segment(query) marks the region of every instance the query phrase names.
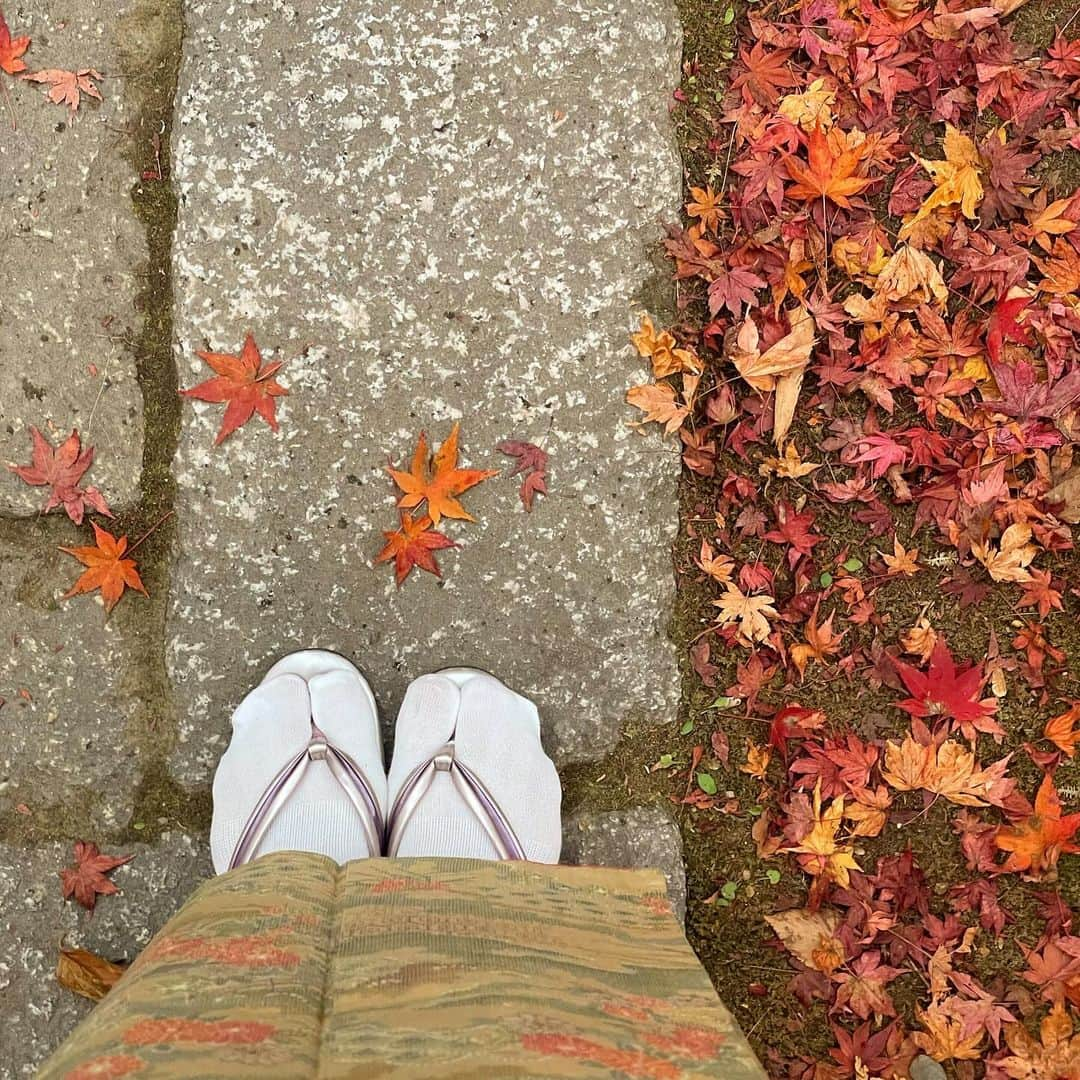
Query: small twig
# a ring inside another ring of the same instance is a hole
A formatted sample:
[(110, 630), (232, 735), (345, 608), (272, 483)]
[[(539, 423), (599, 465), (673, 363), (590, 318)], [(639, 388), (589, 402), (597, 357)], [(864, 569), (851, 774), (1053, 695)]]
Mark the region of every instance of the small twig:
[(129, 556), (136, 549), (166, 521), (170, 517), (174, 514), (174, 510), (169, 510), (151, 526), (149, 530), (133, 544), (127, 550), (125, 554)]
[(89, 443), (91, 433), (93, 420), (105, 388), (108, 376), (108, 366), (107, 363), (101, 373), (101, 382), (95, 400), (88, 418), (85, 433), (85, 437)]

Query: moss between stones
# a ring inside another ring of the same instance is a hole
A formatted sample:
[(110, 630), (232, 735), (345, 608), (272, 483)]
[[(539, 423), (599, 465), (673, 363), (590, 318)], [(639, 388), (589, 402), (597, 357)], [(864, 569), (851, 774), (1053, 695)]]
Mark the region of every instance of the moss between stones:
[[(145, 416), (139, 502), (118, 512), (114, 525), (134, 543), (152, 528), (154, 533), (139, 547), (139, 572), (150, 595), (120, 604), (109, 619), (110, 629), (123, 637), (126, 664), (120, 689), (138, 703), (127, 732), (136, 798), (132, 818), (119, 836), (97, 837), (100, 842), (152, 838), (173, 825), (205, 830), (209, 822), (209, 789), (183, 793), (169, 776), (165, 761), (175, 741), (176, 726), (164, 656), (171, 556), (176, 532), (172, 517), (176, 487), (171, 470), (180, 432), (181, 404), (173, 355), (173, 291), (171, 255), (178, 205), (168, 175), (168, 151), (183, 39), (182, 0), (141, 0), (114, 28), (123, 70), (130, 73), (124, 82), (127, 106), (134, 118), (126, 130), (123, 154), (137, 177), (155, 165), (154, 136), (160, 139), (163, 180), (137, 180), (130, 189), (134, 212), (146, 231), (148, 257), (136, 270), (141, 285), (134, 304), (143, 317), (140, 332), (126, 343), (134, 358)], [(79, 837), (110, 793), (83, 787), (70, 790), (62, 805), (36, 807), (32, 817), (12, 815), (0, 822), (0, 841), (27, 844)], [(79, 542), (70, 523), (52, 516), (28, 521), (0, 522), (0, 539), (39, 549), (45, 563), (54, 558), (56, 545)], [(47, 603), (36, 574), (20, 585), (26, 602)]]

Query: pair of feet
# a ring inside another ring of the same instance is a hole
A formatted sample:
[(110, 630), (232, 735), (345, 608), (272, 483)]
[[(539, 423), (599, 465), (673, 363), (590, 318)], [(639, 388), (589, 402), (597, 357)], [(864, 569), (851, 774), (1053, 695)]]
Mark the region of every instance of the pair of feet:
[(560, 786), (557, 772), (542, 748), (536, 706), (484, 672), (459, 668), (420, 677), (409, 686), (398, 715), (392, 764), (386, 773), (375, 697), (361, 673), (347, 659), (328, 651), (310, 650), (290, 654), (274, 665), (234, 713), (232, 739), (213, 781), (212, 857), (218, 874), (271, 851), (296, 850), (326, 854), (340, 863), (376, 855), (527, 859), (538, 862), (557, 863), (561, 847)]

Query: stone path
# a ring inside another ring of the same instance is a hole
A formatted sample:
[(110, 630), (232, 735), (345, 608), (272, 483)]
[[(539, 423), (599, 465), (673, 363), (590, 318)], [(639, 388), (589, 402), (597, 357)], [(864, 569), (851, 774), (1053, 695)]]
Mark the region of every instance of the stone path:
[[(8, 257), (0, 262), (0, 460), (28, 461), (28, 424), (65, 433), (76, 424), (99, 451), (92, 475), (119, 513), (118, 528), (135, 538), (174, 509), (140, 551), (151, 598), (127, 597), (108, 620), (95, 600), (59, 601), (76, 569), (55, 545), (87, 542), (65, 518), (36, 516), (40, 493), (0, 474), (0, 699), (0, 985), (9, 1021), (0, 1037), (0, 1077), (27, 1075), (85, 1009), (50, 979), (59, 937), (130, 959), (207, 869), (208, 785), (236, 702), (270, 661), (289, 649), (318, 644), (355, 658), (374, 684), (388, 725), (409, 678), (451, 662), (485, 666), (539, 700), (550, 747), (560, 764), (605, 755), (627, 721), (670, 721), (678, 698), (674, 657), (665, 636), (678, 455), (630, 430), (622, 392), (642, 371), (626, 342), (636, 304), (657, 287), (649, 249), (677, 202), (680, 176), (665, 107), (680, 61), (675, 9), (664, 0), (392, 5), (342, 0), (190, 0), (180, 21), (179, 0), (103, 0), (76, 17), (58, 0), (26, 0), (12, 29), (33, 35), (32, 66), (95, 66), (107, 72), (104, 105), (69, 119), (34, 87), (9, 82), (20, 131), (0, 133), (0, 216)], [(408, 459), (421, 427), (439, 442), (460, 419), (464, 460), (476, 467), (504, 467), (493, 445), (506, 437), (542, 442), (551, 455), (550, 495), (525, 515), (513, 479), (494, 478), (465, 497), (479, 523), (449, 526), (462, 547), (442, 554), (443, 581), (416, 573), (397, 591), (389, 568), (371, 563), (396, 514), (384, 464)], [(279, 435), (257, 420), (214, 449), (221, 408), (181, 402), (175, 391), (207, 377), (195, 349), (234, 350), (248, 329), (283, 367)], [(138, 853), (93, 921), (60, 900), (55, 873), (82, 835)], [(171, 132), (173, 187), (137, 178), (153, 162), (152, 135)]]

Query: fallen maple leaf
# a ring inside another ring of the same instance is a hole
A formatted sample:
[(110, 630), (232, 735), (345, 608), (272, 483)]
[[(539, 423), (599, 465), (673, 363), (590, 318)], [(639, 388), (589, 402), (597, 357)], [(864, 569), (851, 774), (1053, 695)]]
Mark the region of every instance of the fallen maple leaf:
[(128, 545), (127, 536), (118, 538), (91, 522), (97, 545), (73, 548), (63, 547), (58, 549), (73, 556), (88, 568), (65, 595), (65, 599), (100, 588), (107, 612), (111, 611), (123, 594), (126, 586), (148, 595), (138, 573), (135, 561), (130, 558), (124, 558)]
[(954, 1060), (980, 1060), (983, 1055), (979, 1048), (984, 1038), (984, 1033), (981, 1029), (965, 1037), (963, 1033), (963, 1021), (950, 1015), (940, 1002), (933, 1001), (927, 1009), (916, 1009), (917, 1015), (926, 1030), (914, 1034), (915, 1043), (938, 1062)]
[(94, 911), (97, 895), (111, 895), (119, 891), (116, 885), (105, 876), (114, 869), (131, 861), (135, 856), (129, 855), (116, 857), (103, 854), (94, 842), (77, 841), (74, 846), (75, 866), (60, 871), (64, 899), (73, 898), (87, 910)]
[(50, 486), (49, 497), (41, 512), (46, 513), (61, 504), (74, 524), (81, 525), (87, 506), (108, 518), (113, 516), (104, 498), (95, 486), (80, 488), (79, 482), (94, 460), (94, 450), (91, 446), (82, 452), (80, 437), (76, 429), (59, 447), (54, 448), (36, 427), (30, 426), (33, 447), (31, 464), (27, 466), (9, 466), (10, 470), (31, 486)]
[(532, 443), (515, 440), (506, 440), (497, 444), (496, 449), (500, 452), (516, 459), (516, 463), (509, 476), (525, 473), (520, 489), (520, 498), (526, 511), (531, 511), (535, 495), (547, 495), (546, 474), (548, 455), (544, 450)]
[(31, 42), (30, 38), (26, 36), (13, 39), (3, 15), (0, 11), (0, 69), (9, 74), (16, 75), (26, 70), (26, 63), (20, 59), (26, 52)]
[(1024, 293), (1015, 296), (1004, 298), (997, 303), (991, 313), (987, 326), (987, 351), (992, 362), (998, 364), (1002, 362), (1002, 350), (1006, 341), (1029, 346), (1035, 344), (1030, 327), (1019, 322), (1019, 317), (1027, 308), (1032, 299)]
[(977, 761), (973, 752), (950, 740), (937, 747), (932, 741), (922, 742), (907, 734), (901, 742), (887, 741), (881, 777), (897, 791), (926, 790), (939, 795), (956, 804), (966, 806), (999, 805), (1014, 789), (1016, 783), (1003, 777), (1009, 759), (1005, 758), (984, 769), (977, 768)]
[(771, 629), (768, 617), (776, 617), (778, 613), (773, 606), (774, 598), (768, 595), (746, 595), (734, 584), (729, 582), (723, 595), (712, 603), (720, 609), (719, 626), (738, 622), (738, 637), (740, 642), (747, 645), (766, 639)]
[(756, 324), (749, 318), (743, 322), (737, 334), (731, 359), (739, 373), (752, 388), (760, 392), (775, 391), (773, 435), (775, 446), (781, 446), (792, 422), (805, 371), (809, 363), (815, 339), (815, 323), (811, 314), (803, 306), (788, 312), (790, 331), (762, 353), (758, 350), (759, 336)]
[(898, 537), (894, 536), (894, 550), (892, 555), (882, 552), (882, 559), (887, 568), (889, 576), (902, 575), (910, 577), (918, 573), (921, 568), (917, 561), (920, 549), (914, 548), (909, 551), (905, 549)]
[(843, 796), (836, 797), (826, 809), (823, 805), (820, 778), (814, 790), (811, 819), (812, 827), (798, 844), (786, 849), (796, 854), (800, 866), (815, 879), (815, 891), (812, 895), (821, 895), (817, 890), (830, 880), (845, 889), (850, 883), (850, 870), (860, 870), (851, 845), (842, 843), (837, 838), (837, 833), (843, 819), (845, 802)]
[(78, 948), (74, 949), (61, 948), (56, 971), (57, 981), (68, 990), (93, 1001), (101, 1000), (112, 988), (126, 969), (124, 966), (109, 961), (90, 951)]
[(762, 476), (773, 475), (784, 478), (797, 479), (810, 474), (822, 467), (821, 463), (803, 462), (795, 443), (787, 443), (783, 456), (769, 457), (759, 467), (759, 472)]
[(911, 696), (896, 705), (914, 717), (950, 717), (966, 737), (974, 740), (976, 731), (991, 734), (999, 741), (1004, 732), (996, 722), (989, 719), (997, 711), (998, 703), (992, 698), (978, 698), (985, 677), (981, 664), (958, 668), (944, 639), (939, 639), (934, 648), (928, 670), (924, 673), (903, 661), (895, 660), (894, 665)]
[(100, 72), (92, 68), (86, 68), (78, 71), (72, 71), (57, 69), (48, 69), (25, 73), (22, 77), (26, 81), (48, 84), (50, 88), (48, 92), (48, 99), (57, 104), (67, 104), (72, 115), (77, 111), (81, 103), (81, 95), (84, 94), (99, 101), (103, 100), (101, 93), (94, 84), (94, 80), (100, 81), (103, 77)]
[(1074, 1035), (1073, 1023), (1063, 1002), (1058, 1001), (1040, 1024), (1040, 1045), (1021, 1023), (1009, 1024), (1005, 1030), (1005, 1040), (1012, 1055), (999, 1060), (995, 1064), (1014, 1080), (1080, 1080), (1080, 1035)]
[(485, 480), (499, 474), (497, 470), (461, 469), (457, 467), (458, 453), (459, 423), (455, 423), (448, 437), (434, 454), (430, 457), (426, 434), (421, 431), (409, 472), (389, 468), (389, 472), (394, 481), (404, 493), (398, 502), (398, 506), (409, 509), (416, 508), (426, 500), (428, 516), (433, 524), (438, 525), (442, 517), (471, 521), (475, 520), (455, 497)]
[(1009, 526), (1001, 536), (999, 548), (995, 548), (990, 541), (972, 544), (972, 553), (984, 566), (992, 579), (1001, 582), (1028, 582), (1032, 576), (1027, 568), (1038, 552), (1038, 548), (1029, 542), (1032, 535), (1031, 526), (1018, 522)]
[(1080, 813), (1063, 816), (1060, 799), (1051, 774), (1047, 773), (1044, 777), (1036, 796), (1033, 814), (1013, 827), (1002, 826), (994, 837), (996, 846), (1009, 854), (1001, 869), (1005, 872), (1029, 871), (1025, 876), (1030, 880), (1036, 880), (1055, 867), (1061, 853), (1080, 853), (1080, 845), (1070, 842), (1080, 827)]
[(847, 631), (837, 634), (832, 633), (834, 614), (830, 614), (828, 618), (819, 626), (817, 622), (817, 613), (816, 608), (805, 626), (805, 643), (797, 643), (790, 649), (791, 656), (802, 678), (811, 659), (826, 664), (831, 657), (840, 652), (840, 643)]
[(1076, 701), (1066, 711), (1048, 720), (1044, 728), (1044, 737), (1052, 742), (1071, 759), (1075, 756), (1077, 746), (1080, 742), (1080, 730), (1076, 730), (1076, 725), (1080, 718), (1080, 701)]
[(873, 178), (860, 176), (855, 173), (867, 152), (867, 144), (848, 142), (850, 134), (834, 128), (827, 133), (819, 122), (810, 133), (807, 141), (808, 161), (806, 165), (792, 154), (781, 154), (789, 173), (796, 182), (786, 193), (791, 197), (802, 201), (813, 202), (827, 198), (846, 210), (851, 208), (850, 197), (856, 195), (874, 182)]
[(917, 224), (940, 208), (958, 205), (966, 218), (973, 219), (984, 192), (980, 176), (981, 162), (973, 139), (947, 123), (943, 146), (945, 154), (945, 161), (917, 159), (933, 180), (935, 187), (914, 216), (905, 222), (899, 233), (900, 240), (906, 240)]
[(261, 354), (250, 331), (245, 339), (240, 356), (219, 353), (198, 351), (196, 355), (207, 363), (218, 375), (192, 388), (180, 391), (181, 395), (212, 403), (227, 403), (220, 430), (215, 439), (215, 445), (222, 443), (228, 436), (247, 423), (256, 412), (266, 420), (272, 430), (278, 431), (275, 398), (289, 392), (274, 379), (282, 365), (281, 361), (263, 365)]
[(431, 530), (432, 520), (427, 516), (414, 520), (408, 513), (400, 514), (401, 526), (397, 531), (383, 531), (387, 543), (374, 560), (378, 563), (394, 560), (396, 582), (399, 587), (415, 566), (436, 576), (442, 577), (433, 552), (458, 546), (445, 535)]
[(935, 304), (943, 310), (948, 300), (948, 291), (937, 265), (924, 252), (903, 243), (895, 251), (879, 274), (875, 286), (875, 295), (885, 298), (893, 310), (914, 310), (925, 304)]
[(674, 388), (666, 383), (652, 383), (631, 387), (626, 394), (626, 402), (645, 413), (642, 423), (656, 422), (664, 425), (666, 435), (678, 429), (689, 414), (689, 407), (679, 402)]

